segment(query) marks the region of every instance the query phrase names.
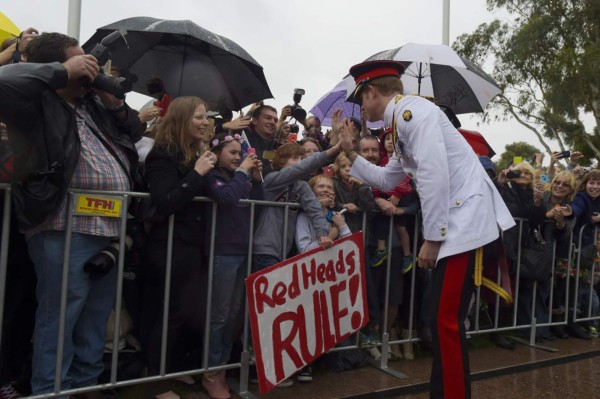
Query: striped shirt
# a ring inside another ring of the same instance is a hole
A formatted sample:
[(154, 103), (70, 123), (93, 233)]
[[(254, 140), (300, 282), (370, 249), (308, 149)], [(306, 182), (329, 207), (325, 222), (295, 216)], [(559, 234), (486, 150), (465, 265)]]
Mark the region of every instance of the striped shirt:
[[(84, 106), (75, 108), (76, 114), (78, 133), (81, 144), (79, 160), (71, 180), (69, 188), (74, 189), (113, 191), (130, 191), (129, 168), (129, 162), (125, 153), (97, 128)], [(118, 237), (120, 228), (120, 218), (96, 216), (73, 215), (72, 232), (107, 237)], [(58, 211), (43, 223), (25, 232), (27, 239), (40, 231), (55, 230), (59, 231), (66, 230), (67, 216), (67, 196), (65, 196)], [(96, 134), (100, 135), (105, 143), (111, 146), (112, 152), (118, 156), (118, 162)], [(121, 164), (127, 168), (127, 174), (123, 169)]]

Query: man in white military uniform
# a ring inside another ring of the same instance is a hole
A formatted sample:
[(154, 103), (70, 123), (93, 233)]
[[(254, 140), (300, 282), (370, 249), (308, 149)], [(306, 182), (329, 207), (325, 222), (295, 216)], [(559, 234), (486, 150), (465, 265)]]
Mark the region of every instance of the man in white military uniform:
[(350, 71), (357, 85), (350, 99), (362, 105), (369, 121), (384, 120), (386, 125), (393, 127), (395, 154), (385, 168), (374, 165), (353, 153), (348, 121), (341, 130), (342, 148), (353, 161), (352, 176), (383, 191), (389, 191), (408, 175), (416, 183), (422, 206), (424, 242), (417, 257), (420, 268), (434, 268), (432, 280), (432, 307), (433, 359), (430, 394), (431, 398), (470, 398), (470, 369), (464, 324), (474, 287), (473, 276), (476, 250), (499, 237), (499, 229), (506, 230), (515, 224), (503, 201), (470, 146), (438, 107), (428, 100), (417, 96), (402, 96), (403, 89), (400, 76), (404, 69), (403, 64), (393, 61), (373, 61), (353, 66)]

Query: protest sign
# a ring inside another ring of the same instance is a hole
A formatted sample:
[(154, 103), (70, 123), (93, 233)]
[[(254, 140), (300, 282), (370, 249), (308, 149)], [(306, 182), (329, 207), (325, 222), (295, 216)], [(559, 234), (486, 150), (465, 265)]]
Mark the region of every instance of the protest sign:
[(363, 240), (362, 231), (335, 242), (333, 246), (326, 250), (318, 248), (286, 260), (249, 276), (246, 281), (249, 311), (261, 393), (266, 393), (279, 383), (307, 365), (348, 336), (363, 327), (368, 321)]

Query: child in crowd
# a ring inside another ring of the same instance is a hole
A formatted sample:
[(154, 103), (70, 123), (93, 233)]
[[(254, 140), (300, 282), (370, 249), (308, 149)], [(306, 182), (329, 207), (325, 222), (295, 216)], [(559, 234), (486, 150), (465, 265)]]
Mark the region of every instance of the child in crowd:
[[(314, 154), (322, 151), (322, 148), (317, 140), (310, 137), (306, 137), (301, 140), (297, 143), (300, 144), (304, 150), (305, 154), (301, 157), (304, 159)], [(311, 172), (308, 178), (309, 179), (321, 173), (326, 173), (326, 171), (329, 171), (329, 166), (325, 166), (325, 167), (315, 170)]]
[[(322, 207), (323, 215), (331, 214), (328, 238), (333, 241), (338, 238), (345, 237), (351, 234), (351, 232), (345, 221), (343, 216), (338, 212), (331, 212), (334, 205), (334, 185), (331, 177), (324, 174), (320, 174), (310, 179), (309, 185)], [(304, 212), (299, 212), (296, 227), (296, 245), (299, 252), (306, 252), (319, 247), (319, 238), (312, 227), (308, 218)], [(297, 377), (298, 381), (307, 382), (312, 381), (312, 370), (311, 366), (307, 366), (298, 373)]]
[(333, 168), (335, 174), (333, 178), (335, 193), (335, 209), (346, 209), (347, 213), (346, 220), (351, 231), (355, 232), (363, 230), (363, 212), (370, 212), (375, 211), (376, 207), (370, 187), (363, 183), (351, 177), (350, 174), (352, 163), (345, 154), (340, 154), (336, 159)]
[[(399, 238), (402, 250), (402, 273), (406, 273), (410, 271), (413, 266), (410, 242), (410, 236), (407, 229), (407, 218), (406, 213), (415, 213), (418, 208), (418, 201), (415, 193), (410, 183), (410, 177), (406, 177), (404, 181), (397, 186), (390, 192), (384, 193), (375, 188), (371, 189), (375, 198), (382, 198), (391, 202), (397, 209), (394, 218), (394, 227)], [(373, 266), (377, 266), (383, 263), (387, 256), (386, 248), (387, 242), (386, 238), (388, 229), (387, 217), (379, 216), (387, 223), (377, 223), (382, 229), (375, 233), (377, 237), (377, 248), (375, 254), (375, 261)], [(391, 129), (386, 129), (381, 137), (380, 146), (380, 152), (381, 158), (379, 166), (385, 167), (394, 153), (394, 145), (392, 140)]]
[[(372, 212), (377, 209), (370, 187), (363, 183), (351, 177), (350, 172), (352, 164), (348, 157), (344, 154), (340, 154), (336, 159), (333, 167), (334, 175), (333, 179), (335, 192), (335, 209), (347, 209), (345, 218), (351, 232), (355, 232), (365, 230), (363, 226), (363, 219), (365, 212), (368, 220), (373, 214)], [(379, 342), (379, 323), (371, 320), (360, 333), (362, 347), (374, 345)], [(377, 296), (375, 290), (369, 288), (368, 293), (369, 302), (374, 304)], [(381, 354), (377, 347), (373, 346), (368, 350), (372, 357), (379, 358)], [(372, 278), (372, 274), (367, 269), (367, 278), (369, 282)], [(370, 224), (367, 222), (366, 230)], [(379, 266), (383, 261), (378, 263)], [(372, 306), (378, 306), (378, 304)]]
[[(273, 172), (264, 176), (263, 191), (264, 199), (268, 201), (300, 203), (303, 210), (312, 224), (321, 246), (326, 246), (332, 242), (328, 239), (329, 227), (322, 211), (321, 205), (304, 179), (312, 172), (328, 164), (328, 159), (338, 154), (340, 148), (339, 144), (302, 160), (305, 150), (296, 143), (288, 143), (278, 148), (272, 163)], [(286, 259), (294, 240), (298, 208), (292, 207), (288, 208), (288, 222), (287, 239), (284, 243), (284, 223), (286, 208), (282, 207), (266, 207), (260, 211), (255, 234), (253, 265), (256, 272)]]
[[(207, 174), (208, 195), (216, 201), (219, 217), (215, 233), (212, 294), (210, 319), (209, 346), (209, 367), (219, 366), (228, 363), (233, 343), (238, 337), (244, 301), (244, 281), (246, 274), (247, 257), (250, 232), (250, 205), (238, 203), (240, 199), (261, 199), (261, 180), (262, 162), (251, 152), (242, 162), (241, 157), (242, 150), (240, 134), (220, 133), (211, 142), (211, 150), (217, 157), (216, 167)], [(229, 398), (229, 388), (225, 381), (225, 370), (217, 372), (206, 372), (201, 383), (212, 398)]]
[[(304, 212), (321, 247), (326, 248), (330, 246), (332, 242), (329, 236), (329, 225), (322, 210), (322, 206), (315, 196), (307, 182), (303, 180), (308, 177), (310, 173), (328, 164), (330, 159), (338, 154), (340, 150), (340, 142), (324, 151), (302, 159), (306, 152), (298, 143), (287, 143), (277, 149), (271, 166), (273, 171), (264, 176), (263, 189), (264, 200), (273, 202), (292, 203), (299, 203), (301, 207), (267, 206), (260, 210), (254, 237), (253, 258), (253, 271), (262, 270), (287, 258), (295, 237), (297, 219), (299, 209)], [(278, 387), (290, 387), (293, 383), (292, 379), (287, 379), (280, 383)], [(286, 215), (287, 211), (287, 231), (284, 230)]]
[[(308, 184), (319, 201), (322, 207), (322, 210), (325, 215), (331, 213), (328, 238), (332, 240), (350, 235), (351, 231), (342, 215), (338, 212), (331, 212), (335, 202), (334, 184), (331, 177), (323, 174), (311, 178)], [(308, 218), (304, 212), (300, 212), (298, 216), (296, 228), (296, 245), (299, 252), (306, 252), (312, 249), (319, 247), (319, 241), (312, 227)]]

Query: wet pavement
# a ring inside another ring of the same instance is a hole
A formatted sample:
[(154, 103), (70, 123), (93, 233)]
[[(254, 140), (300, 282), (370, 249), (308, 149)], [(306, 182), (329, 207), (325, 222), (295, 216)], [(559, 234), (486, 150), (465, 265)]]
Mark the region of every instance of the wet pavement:
[[(552, 398), (600, 398), (600, 338), (589, 341), (573, 338), (543, 342), (543, 345), (553, 348), (557, 352), (551, 352), (519, 344), (515, 350), (506, 350), (495, 347), (484, 336), (474, 338), (470, 353), (472, 377), (472, 397), (489, 399)], [(370, 365), (354, 370), (338, 373), (332, 372), (317, 364), (315, 368), (313, 382), (296, 382), (290, 388), (278, 388), (261, 397), (266, 399), (335, 398), (354, 398), (358, 399), (377, 398), (428, 398), (428, 384), (431, 362), (429, 353), (415, 349), (416, 358), (412, 360), (402, 359), (388, 362), (390, 368), (403, 374), (407, 378), (398, 378)], [(201, 383), (189, 386), (174, 382), (162, 382), (123, 389), (118, 396), (122, 399), (149, 398), (170, 389), (187, 399), (208, 397), (201, 391)], [(250, 389), (258, 398), (258, 386), (251, 384)]]

